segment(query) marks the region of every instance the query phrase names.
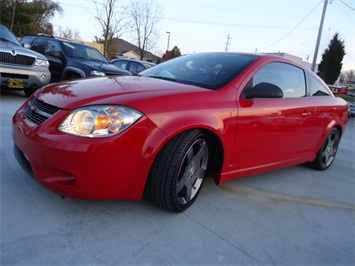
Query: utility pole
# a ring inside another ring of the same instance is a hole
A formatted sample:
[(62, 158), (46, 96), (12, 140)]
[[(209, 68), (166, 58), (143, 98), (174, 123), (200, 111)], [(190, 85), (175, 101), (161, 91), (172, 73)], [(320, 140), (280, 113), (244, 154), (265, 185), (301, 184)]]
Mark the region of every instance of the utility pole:
[(227, 40), (225, 50), (226, 53), (228, 50), (228, 46), (230, 45), (229, 41), (231, 38), (229, 32), (227, 36), (226, 35)]
[(328, 0), (325, 0), (324, 3), (324, 5), (321, 20), (319, 28), (317, 41), (315, 49), (315, 51), (314, 55), (311, 69), (314, 73), (315, 69), (315, 67), (318, 53), (320, 42), (323, 26), (325, 16), (328, 3)]
[(170, 35), (170, 32), (169, 31), (165, 32), (168, 34), (168, 38), (167, 47), (167, 51), (169, 51)]
[(13, 0), (11, 7), (12, 5), (13, 10), (12, 11), (12, 18), (11, 23), (10, 30), (13, 31), (13, 27), (14, 21), (15, 12), (17, 4), (17, 0), (15, 0), (14, 2)]

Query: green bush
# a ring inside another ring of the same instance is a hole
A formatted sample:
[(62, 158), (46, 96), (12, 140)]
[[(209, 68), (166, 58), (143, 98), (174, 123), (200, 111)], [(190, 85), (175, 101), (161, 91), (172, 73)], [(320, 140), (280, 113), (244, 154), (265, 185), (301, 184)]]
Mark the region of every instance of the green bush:
[(346, 101), (351, 103), (355, 103), (355, 97), (348, 96), (346, 95), (341, 95), (343, 96), (338, 96), (340, 97)]

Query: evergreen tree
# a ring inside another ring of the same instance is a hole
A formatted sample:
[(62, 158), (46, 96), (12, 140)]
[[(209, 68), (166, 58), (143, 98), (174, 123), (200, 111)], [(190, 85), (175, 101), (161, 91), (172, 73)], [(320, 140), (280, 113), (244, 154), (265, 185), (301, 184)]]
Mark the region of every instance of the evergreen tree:
[(180, 49), (176, 46), (175, 45), (171, 51), (166, 51), (162, 58), (164, 62), (165, 61), (175, 58), (176, 57), (182, 56), (181, 55)]
[(0, 0), (1, 18), (0, 16), (1, 23), (9, 28), (16, 36), (21, 37), (24, 35), (29, 34), (39, 33), (53, 34), (53, 26), (50, 22), (57, 11), (60, 15), (63, 11), (59, 4), (50, 0), (35, 0), (31, 1), (27, 0)]
[(342, 66), (342, 61), (345, 54), (345, 48), (344, 41), (340, 40), (339, 33), (335, 33), (328, 46), (325, 50), (322, 56), (322, 59), (319, 65), (317, 74), (328, 84), (334, 84), (341, 72)]

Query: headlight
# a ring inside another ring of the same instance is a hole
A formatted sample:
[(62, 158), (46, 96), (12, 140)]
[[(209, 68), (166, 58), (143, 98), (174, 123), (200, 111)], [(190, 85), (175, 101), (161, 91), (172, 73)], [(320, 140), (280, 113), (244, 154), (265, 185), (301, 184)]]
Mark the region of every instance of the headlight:
[(102, 77), (107, 75), (103, 72), (98, 71), (94, 70), (93, 70), (91, 71), (90, 72), (90, 77)]
[(44, 67), (48, 68), (49, 67), (49, 63), (48, 60), (36, 58), (34, 62), (34, 65), (40, 67)]
[(58, 130), (65, 133), (85, 137), (108, 137), (120, 133), (135, 123), (138, 119), (142, 117), (141, 113), (131, 108), (124, 106), (115, 106), (110, 105), (106, 106), (91, 106), (77, 109), (70, 113), (68, 117), (59, 125)]

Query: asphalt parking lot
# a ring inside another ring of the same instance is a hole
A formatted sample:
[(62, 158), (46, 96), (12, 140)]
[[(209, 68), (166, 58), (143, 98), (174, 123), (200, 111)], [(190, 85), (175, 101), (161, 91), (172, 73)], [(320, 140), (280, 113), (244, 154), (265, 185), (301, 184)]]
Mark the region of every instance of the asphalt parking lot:
[(0, 111), (1, 175), (0, 192), (1, 246), (0, 265), (355, 265), (355, 206), (354, 202), (355, 188), (355, 118), (351, 119), (340, 145), (336, 160), (326, 172), (315, 171), (302, 165), (231, 181), (217, 187), (211, 180), (207, 180), (195, 204), (184, 213), (173, 214), (158, 208), (145, 199), (139, 202), (117, 201), (88, 201), (69, 199), (63, 199), (41, 187), (22, 170), (15, 160), (12, 150), (11, 127), (11, 118), (16, 110), (25, 100), (23, 92), (2, 92), (0, 99)]

